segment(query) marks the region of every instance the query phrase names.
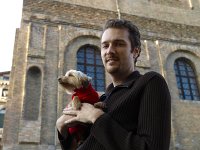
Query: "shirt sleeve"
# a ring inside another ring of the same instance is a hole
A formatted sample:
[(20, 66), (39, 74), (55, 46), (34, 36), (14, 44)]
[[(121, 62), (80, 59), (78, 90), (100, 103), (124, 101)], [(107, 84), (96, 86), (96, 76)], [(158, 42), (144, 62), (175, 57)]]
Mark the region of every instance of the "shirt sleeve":
[(140, 101), (140, 108), (138, 118), (137, 132), (128, 131), (112, 118), (109, 114), (105, 114), (98, 118), (94, 124), (91, 130), (92, 135), (94, 136), (97, 141), (105, 147), (105, 149), (112, 150), (169, 150), (170, 137), (171, 111), (171, 100), (168, 88), (166, 83), (162, 76), (156, 75), (151, 79), (145, 87), (142, 97)]
[(69, 136), (66, 138), (65, 139), (57, 129), (58, 137), (62, 150), (66, 150), (69, 149), (70, 145), (72, 144), (72, 140), (71, 136)]

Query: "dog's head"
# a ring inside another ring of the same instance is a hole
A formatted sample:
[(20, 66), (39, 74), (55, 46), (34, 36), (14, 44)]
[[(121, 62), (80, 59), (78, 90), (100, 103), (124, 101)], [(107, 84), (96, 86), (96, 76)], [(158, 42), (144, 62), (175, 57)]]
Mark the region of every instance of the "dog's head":
[(88, 86), (92, 79), (92, 78), (83, 73), (83, 72), (75, 70), (70, 70), (66, 72), (65, 76), (62, 76), (58, 78), (58, 80), (61, 86), (65, 89), (68, 94), (72, 94), (75, 89), (78, 89), (82, 87), (85, 88)]

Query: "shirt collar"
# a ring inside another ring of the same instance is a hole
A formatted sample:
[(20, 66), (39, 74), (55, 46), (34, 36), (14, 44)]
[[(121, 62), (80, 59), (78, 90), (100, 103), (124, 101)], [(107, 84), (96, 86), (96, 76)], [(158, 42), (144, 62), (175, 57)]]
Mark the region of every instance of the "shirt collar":
[(125, 82), (122, 84), (115, 87), (114, 86), (112, 82), (108, 87), (107, 86), (106, 93), (110, 93), (114, 88), (123, 87), (128, 88), (132, 86), (132, 84), (142, 75), (138, 72), (140, 71), (133, 71), (127, 78)]

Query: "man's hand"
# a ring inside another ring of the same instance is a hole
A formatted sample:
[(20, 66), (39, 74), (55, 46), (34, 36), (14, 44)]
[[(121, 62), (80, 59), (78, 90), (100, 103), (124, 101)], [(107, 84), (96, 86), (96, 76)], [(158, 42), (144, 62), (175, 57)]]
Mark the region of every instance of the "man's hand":
[(58, 119), (56, 123), (56, 126), (61, 135), (66, 138), (68, 133), (68, 131), (67, 133), (69, 127), (66, 123), (65, 125), (65, 121), (66, 121), (74, 117), (74, 116), (67, 115), (63, 115), (59, 118)]
[(82, 103), (82, 105), (80, 109), (81, 110), (74, 110), (71, 108), (66, 108), (63, 110), (63, 114), (66, 115), (76, 116), (64, 122), (69, 126), (73, 126), (79, 123), (94, 123), (98, 117), (99, 119), (99, 117), (105, 113), (100, 109), (96, 108), (92, 105), (88, 103)]

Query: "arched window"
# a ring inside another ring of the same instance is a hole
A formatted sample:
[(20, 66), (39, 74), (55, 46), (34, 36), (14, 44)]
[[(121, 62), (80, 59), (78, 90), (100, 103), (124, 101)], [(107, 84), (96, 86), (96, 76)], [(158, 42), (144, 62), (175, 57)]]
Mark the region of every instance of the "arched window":
[(101, 55), (99, 50), (97, 47), (89, 45), (84, 45), (78, 50), (77, 55), (77, 70), (81, 71), (85, 73), (89, 76), (92, 77), (92, 86), (98, 91), (104, 91), (105, 89), (105, 73), (103, 64), (101, 59)]
[(196, 74), (195, 74), (194, 70), (190, 64), (191, 64), (190, 61), (184, 58), (180, 58), (176, 60), (174, 64), (174, 68), (176, 76), (177, 85), (179, 90), (179, 96), (181, 99), (192, 100), (200, 100), (200, 97), (199, 90), (196, 78)]
[(42, 74), (39, 68), (35, 66), (34, 66), (30, 68), (29, 68), (27, 72), (26, 86), (25, 89), (26, 89), (25, 94), (25, 98), (24, 107), (23, 116), (25, 120), (37, 120), (39, 115), (40, 104), (41, 88), (41, 80)]

